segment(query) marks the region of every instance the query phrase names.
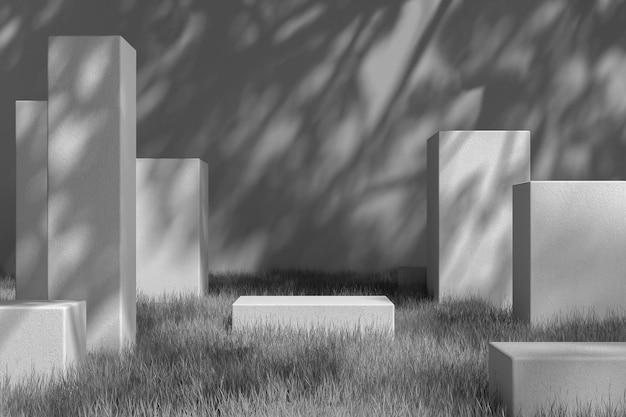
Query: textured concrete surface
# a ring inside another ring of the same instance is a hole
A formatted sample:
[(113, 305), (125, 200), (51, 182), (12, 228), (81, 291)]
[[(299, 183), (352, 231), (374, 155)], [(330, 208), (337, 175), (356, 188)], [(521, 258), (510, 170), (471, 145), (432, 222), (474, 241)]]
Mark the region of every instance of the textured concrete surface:
[(533, 323), (573, 314), (592, 312), (601, 317), (616, 311), (624, 311), (626, 303), (626, 181), (533, 181), (514, 186), (514, 272), (513, 311), (515, 315)]
[(0, 380), (7, 374), (14, 383), (33, 373), (38, 376), (50, 376), (56, 372), (64, 372), (71, 366), (86, 360), (86, 306), (84, 301), (20, 301), (0, 301)]
[(427, 150), (428, 162), (428, 292), (436, 298), (477, 296), (500, 305), (510, 305), (512, 301), (512, 185), (530, 180), (530, 133), (526, 131), (448, 131), (440, 132), (428, 140)]
[(74, 299), (87, 301), (87, 350), (121, 351), (123, 346), (134, 342), (136, 329), (135, 197), (136, 119), (136, 54), (134, 49), (120, 36), (88, 37), (49, 37), (48, 65), (49, 187), (48, 205), (49, 213), (49, 298), (54, 299)]
[(602, 407), (610, 401), (613, 406), (623, 405), (626, 391), (626, 343), (605, 342), (493, 342), (489, 344), (488, 362), (489, 390), (491, 397), (498, 395), (506, 408), (506, 416), (532, 416), (540, 407), (549, 410), (554, 403), (567, 407), (570, 414), (579, 405), (597, 407)]
[(354, 330), (358, 330), (365, 333), (369, 331), (389, 334), (392, 338), (394, 334), (394, 304), (385, 296), (241, 296), (233, 304), (232, 327), (233, 331), (241, 331), (251, 327), (267, 325), (309, 330), (316, 328)]
[(201, 295), (206, 293), (208, 284), (208, 165), (199, 159), (154, 159), (137, 159), (136, 178), (137, 213), (136, 217), (137, 231), (137, 290), (152, 296), (168, 293), (192, 293)]
[(48, 191), (47, 176), (48, 128), (47, 113), (48, 109), (46, 101), (17, 101), (15, 106), (16, 118), (16, 299), (33, 299), (48, 300), (47, 280), (48, 276), (47, 205)]

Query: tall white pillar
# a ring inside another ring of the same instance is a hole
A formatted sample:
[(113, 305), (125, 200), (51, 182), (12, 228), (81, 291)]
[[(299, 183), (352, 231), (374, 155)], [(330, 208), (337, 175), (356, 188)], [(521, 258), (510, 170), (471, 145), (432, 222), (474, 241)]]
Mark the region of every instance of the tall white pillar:
[(512, 185), (530, 180), (530, 133), (526, 131), (448, 131), (439, 133), (428, 140), (427, 148), (428, 166), (428, 272), (427, 277), (429, 293), (438, 298), (450, 296), (459, 298), (475, 296), (500, 305), (511, 305), (512, 298)]
[(31, 299), (48, 300), (47, 281), (48, 277), (47, 200), (47, 158), (48, 146), (47, 101), (16, 101), (16, 299)]
[(88, 37), (49, 37), (48, 65), (49, 111), (48, 115), (49, 137), (48, 170), (49, 190), (48, 202), (49, 216), (49, 295), (50, 299), (87, 300), (87, 350), (120, 351), (124, 346), (134, 342), (136, 330), (135, 189), (136, 129), (136, 54), (134, 49), (120, 36)]

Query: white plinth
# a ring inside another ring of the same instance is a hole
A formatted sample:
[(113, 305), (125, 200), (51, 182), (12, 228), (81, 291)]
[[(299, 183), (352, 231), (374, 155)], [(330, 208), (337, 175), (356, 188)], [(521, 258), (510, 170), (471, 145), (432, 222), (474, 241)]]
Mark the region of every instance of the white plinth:
[(233, 304), (232, 329), (238, 331), (257, 326), (291, 327), (297, 329), (311, 330), (317, 328), (321, 328), (329, 330), (358, 330), (365, 333), (370, 332), (389, 334), (393, 338), (394, 330), (394, 304), (385, 296), (241, 296)]
[(137, 290), (151, 296), (156, 296), (166, 293), (191, 293), (202, 295), (206, 293), (208, 282), (208, 165), (200, 159), (157, 159), (139, 158), (136, 165), (137, 227)]
[(49, 38), (48, 62), (49, 110), (48, 116), (49, 136), (48, 160), (49, 258), (49, 298), (87, 300), (87, 350), (121, 351), (123, 346), (134, 342), (136, 329), (135, 202), (136, 114), (136, 51), (120, 36), (90, 37), (53, 37)]
[(47, 168), (48, 148), (47, 101), (16, 101), (16, 299), (33, 299), (48, 300), (47, 280), (48, 276), (47, 206), (48, 190)]
[(65, 372), (70, 366), (84, 361), (86, 353), (86, 307), (84, 301), (0, 301), (0, 380), (7, 374), (13, 383), (31, 375), (47, 377), (57, 372)]
[(526, 131), (451, 131), (441, 132), (428, 140), (427, 150), (428, 166), (428, 291), (434, 298), (476, 296), (500, 305), (510, 304), (512, 300), (512, 184), (530, 180), (530, 134)]
[(601, 317), (613, 311), (624, 311), (626, 298), (626, 181), (534, 181), (514, 186), (514, 272), (513, 311), (515, 315), (533, 323), (571, 314), (592, 312)]
[(626, 391), (626, 343), (548, 342), (492, 342), (489, 346), (488, 371), (489, 375), (489, 391), (492, 396), (497, 393), (505, 406), (507, 416), (532, 416), (540, 407), (549, 410), (552, 405), (566, 406), (572, 415), (578, 404), (585, 406), (602, 407), (610, 401), (615, 406), (623, 405)]

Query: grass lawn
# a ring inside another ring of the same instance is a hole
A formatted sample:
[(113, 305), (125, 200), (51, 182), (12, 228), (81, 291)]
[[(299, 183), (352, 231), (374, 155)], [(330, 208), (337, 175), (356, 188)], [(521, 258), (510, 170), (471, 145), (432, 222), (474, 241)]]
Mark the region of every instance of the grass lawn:
[[(487, 341), (626, 341), (626, 315), (598, 321), (588, 317), (568, 319), (533, 328), (514, 319), (509, 310), (492, 307), (477, 300), (452, 300), (436, 303), (420, 294), (397, 290), (393, 273), (366, 275), (349, 272), (331, 273), (308, 271), (268, 271), (256, 274), (227, 273), (210, 275), (209, 296), (201, 299), (191, 296), (154, 299), (139, 295), (137, 309), (137, 343), (133, 350), (121, 355), (89, 354), (86, 363), (62, 379), (51, 381), (33, 380), (10, 388), (7, 380), (2, 383), (0, 390), (0, 416), (77, 416), (81, 415), (120, 416), (407, 416), (481, 416), (504, 415), (500, 405), (488, 398)], [(327, 336), (266, 329), (250, 335), (231, 334), (231, 306), (238, 296), (251, 294), (298, 294), (387, 295), (396, 305), (394, 341), (345, 333)], [(626, 410), (607, 407), (600, 410), (580, 410), (573, 415), (624, 416)], [(0, 298), (14, 298), (14, 280), (10, 277), (0, 278)], [(548, 410), (544, 415), (564, 415), (563, 410)]]

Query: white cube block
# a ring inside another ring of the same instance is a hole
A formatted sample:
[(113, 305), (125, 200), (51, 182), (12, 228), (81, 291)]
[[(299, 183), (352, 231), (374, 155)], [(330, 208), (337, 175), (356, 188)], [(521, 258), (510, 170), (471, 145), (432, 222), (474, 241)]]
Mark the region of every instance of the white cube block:
[(500, 305), (510, 305), (512, 296), (512, 184), (530, 180), (530, 135), (528, 131), (449, 131), (439, 133), (428, 140), (427, 149), (428, 171), (428, 199), (427, 204), (428, 222), (428, 292), (436, 298), (447, 297), (463, 298), (475, 296)]
[(120, 351), (126, 345), (134, 343), (136, 330), (135, 199), (136, 117), (136, 54), (134, 49), (120, 36), (88, 37), (53, 36), (49, 38), (48, 63), (48, 109), (49, 145), (48, 151), (49, 189), (48, 267), (49, 273), (48, 292), (50, 299), (66, 299), (87, 300), (87, 350)]
[(593, 342), (493, 342), (489, 344), (488, 361), (489, 391), (491, 396), (498, 395), (506, 409), (506, 416), (532, 416), (541, 409), (549, 411), (552, 406), (565, 407), (572, 416), (578, 406), (585, 410), (587, 406), (603, 408), (608, 404), (618, 407), (623, 406), (626, 393), (626, 343), (608, 342), (603, 343)]
[(414, 289), (422, 291), (427, 291), (427, 268), (423, 267), (416, 267), (400, 266), (397, 271), (397, 280), (398, 288), (403, 289)]
[(626, 181), (533, 181), (514, 186), (514, 263), (513, 311), (515, 315), (533, 323), (568, 315), (593, 312), (598, 318), (614, 312), (623, 312), (626, 302)]
[(48, 276), (47, 205), (48, 191), (47, 176), (48, 140), (47, 101), (16, 101), (16, 299), (33, 299), (48, 300), (47, 280)]
[(46, 377), (65, 372), (70, 366), (83, 362), (86, 355), (86, 306), (84, 301), (0, 301), (0, 381), (7, 374), (13, 382), (18, 382), (31, 375)]
[(310, 331), (316, 329), (358, 331), (388, 334), (393, 338), (394, 330), (394, 304), (385, 296), (241, 296), (233, 304), (232, 327), (233, 331), (240, 331), (250, 327), (265, 326), (286, 327)]
[(136, 167), (137, 225), (137, 290), (151, 296), (156, 296), (166, 293), (192, 293), (201, 295), (206, 293), (208, 284), (208, 165), (200, 159), (160, 159), (138, 158)]

